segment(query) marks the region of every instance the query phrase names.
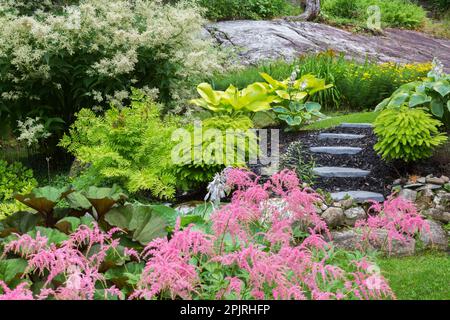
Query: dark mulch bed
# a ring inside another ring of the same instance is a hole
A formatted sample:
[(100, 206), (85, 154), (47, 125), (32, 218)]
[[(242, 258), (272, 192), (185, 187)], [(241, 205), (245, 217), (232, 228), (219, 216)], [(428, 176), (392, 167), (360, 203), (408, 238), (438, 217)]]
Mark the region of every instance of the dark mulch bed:
[[(320, 131), (316, 131), (284, 132), (280, 130), (280, 155), (285, 154), (288, 148), (292, 143), (300, 141), (303, 146), (302, 158), (304, 162), (308, 162), (313, 157), (316, 166), (329, 166), (357, 168), (371, 171), (370, 176), (363, 178), (324, 178), (316, 177), (314, 187), (329, 191), (362, 190), (383, 193), (385, 196), (391, 193), (391, 185), (394, 180), (401, 177), (406, 177), (410, 175), (424, 175), (433, 174), (437, 176), (444, 175), (450, 175), (450, 153), (441, 150), (436, 157), (411, 165), (406, 165), (403, 163), (387, 163), (380, 158), (373, 149), (377, 139), (371, 129), (332, 128)], [(312, 153), (308, 148), (314, 147), (329, 146), (350, 146), (363, 148), (363, 151), (356, 155), (335, 155)], [(343, 133), (362, 134), (366, 136), (365, 138), (356, 140), (319, 140), (318, 136), (320, 132), (335, 133)], [(251, 169), (260, 174), (260, 167), (256, 166)]]

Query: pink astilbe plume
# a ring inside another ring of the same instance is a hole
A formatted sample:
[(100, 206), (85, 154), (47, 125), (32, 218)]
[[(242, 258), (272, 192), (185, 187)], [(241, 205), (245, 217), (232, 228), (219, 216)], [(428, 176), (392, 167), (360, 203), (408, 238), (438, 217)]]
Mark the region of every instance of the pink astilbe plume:
[(190, 263), (191, 256), (201, 254), (212, 254), (213, 248), (213, 241), (212, 236), (193, 230), (189, 227), (184, 230), (179, 230), (177, 226), (173, 235), (172, 239), (156, 239), (148, 244), (144, 250), (142, 256), (148, 259), (144, 269), (137, 289), (130, 298), (151, 299), (157, 295), (167, 292), (172, 299), (179, 297), (186, 299), (190, 299), (195, 291), (199, 280), (196, 267)]
[(0, 300), (34, 300), (32, 292), (28, 289), (28, 285), (27, 283), (23, 283), (19, 284), (16, 288), (12, 289), (9, 288), (4, 282), (0, 280), (0, 288), (3, 292), (4, 293), (0, 293)]
[(393, 241), (398, 241), (402, 243), (407, 243), (412, 240), (416, 233), (429, 232), (429, 225), (418, 213), (415, 205), (411, 202), (401, 197), (395, 198), (391, 197), (382, 204), (373, 204), (370, 210), (376, 214), (370, 214), (367, 220), (361, 220), (356, 222), (356, 228), (360, 230), (362, 234), (362, 238), (363, 242), (374, 243), (382, 246), (387, 242), (389, 252), (391, 252)]
[[(118, 230), (114, 229), (107, 233), (100, 230), (96, 224), (93, 224), (92, 228), (85, 226), (81, 226), (65, 241), (61, 245), (49, 244), (47, 238), (40, 236), (39, 231), (34, 239), (28, 235), (23, 235), (7, 244), (5, 252), (9, 252), (18, 254), (28, 259), (28, 264), (25, 274), (34, 273), (44, 278), (44, 285), (37, 297), (39, 299), (46, 299), (50, 297), (59, 300), (93, 300), (96, 289), (96, 282), (105, 282), (103, 274), (98, 271), (105, 258), (108, 250), (117, 248), (119, 242), (112, 237)], [(56, 277), (62, 275), (66, 281), (61, 285), (55, 287), (53, 282)], [(95, 245), (97, 250), (92, 250)]]
[(13, 253), (18, 255), (24, 258), (28, 258), (32, 255), (38, 252), (47, 247), (48, 238), (41, 236), (39, 230), (34, 238), (27, 234), (22, 235), (14, 234), (19, 238), (11, 241), (5, 245), (3, 255), (5, 255), (8, 253)]

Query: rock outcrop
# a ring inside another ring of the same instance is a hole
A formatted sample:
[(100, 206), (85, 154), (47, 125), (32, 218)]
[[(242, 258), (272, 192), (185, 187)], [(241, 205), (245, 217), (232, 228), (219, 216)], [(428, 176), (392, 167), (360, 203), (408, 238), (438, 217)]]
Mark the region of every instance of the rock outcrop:
[(308, 22), (290, 22), (282, 20), (266, 21), (242, 21), (228, 21), (209, 24), (206, 28), (210, 34), (224, 47), (235, 49), (241, 62), (245, 64), (255, 64), (265, 60), (282, 59), (291, 60), (302, 54), (310, 52), (319, 52), (329, 49), (360, 59), (370, 58), (382, 62), (390, 61), (403, 63), (410, 62), (425, 62), (430, 61), (435, 57), (439, 58), (450, 71), (450, 40), (438, 39), (419, 32), (395, 29), (386, 29), (383, 35), (377, 36), (362, 34), (357, 34), (323, 24)]

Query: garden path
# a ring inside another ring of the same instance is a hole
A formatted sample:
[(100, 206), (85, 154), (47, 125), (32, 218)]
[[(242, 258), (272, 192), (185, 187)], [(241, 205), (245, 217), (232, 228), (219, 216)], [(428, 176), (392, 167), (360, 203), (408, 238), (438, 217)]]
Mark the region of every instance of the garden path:
[[(340, 178), (353, 179), (365, 178), (371, 175), (371, 170), (364, 170), (359, 168), (355, 168), (343, 166), (317, 166), (312, 170), (315, 174), (323, 179), (333, 178), (336, 184), (334, 189), (339, 191), (331, 192), (331, 197), (336, 201), (343, 200), (346, 196), (350, 196), (355, 200), (361, 202), (372, 200), (381, 202), (385, 200), (384, 196), (379, 193), (360, 190), (349, 190), (341, 191), (343, 189), (339, 184)], [(330, 142), (330, 146), (311, 146), (309, 151), (315, 154), (327, 154), (333, 157), (335, 155), (351, 157), (357, 154), (361, 155), (364, 150), (358, 142), (364, 139), (366, 135), (358, 135), (346, 133), (346, 129), (371, 129), (373, 125), (361, 123), (352, 124), (348, 123), (343, 123), (338, 127), (343, 133), (319, 133), (319, 140), (326, 140)], [(336, 145), (336, 141), (338, 142), (342, 140), (352, 141), (352, 146), (344, 145), (346, 146)]]

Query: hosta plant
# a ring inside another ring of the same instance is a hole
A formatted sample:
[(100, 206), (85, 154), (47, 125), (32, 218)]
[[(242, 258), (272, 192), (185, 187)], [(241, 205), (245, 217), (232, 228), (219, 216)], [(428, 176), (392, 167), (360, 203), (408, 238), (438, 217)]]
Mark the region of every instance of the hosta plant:
[(329, 84), (327, 85), (323, 79), (319, 79), (314, 76), (309, 74), (297, 79), (297, 73), (295, 70), (289, 79), (282, 81), (278, 81), (274, 79), (269, 75), (261, 72), (261, 76), (266, 80), (270, 87), (271, 91), (275, 98), (274, 100), (275, 106), (273, 110), (277, 115), (278, 119), (284, 121), (288, 126), (287, 130), (297, 130), (303, 125), (314, 119), (324, 117), (320, 111), (321, 107), (320, 103), (309, 101), (314, 94), (332, 87), (333, 85)]
[(378, 138), (378, 142), (374, 148), (385, 160), (402, 160), (406, 162), (411, 162), (430, 157), (433, 153), (434, 149), (444, 143), (447, 139), (445, 134), (439, 132), (439, 128), (442, 124), (439, 120), (433, 119), (431, 115), (423, 109), (419, 108), (412, 109), (407, 106), (403, 106), (399, 108), (386, 109), (378, 116), (374, 124), (375, 128), (374, 131)]
[(433, 63), (433, 69), (428, 73), (428, 77), (423, 81), (418, 81), (405, 84), (393, 93), (392, 96), (382, 101), (376, 108), (376, 111), (393, 108), (399, 108), (405, 105), (409, 106), (410, 108), (421, 107), (421, 108), (425, 107), (436, 117), (443, 120), (446, 125), (450, 127), (450, 75), (443, 72), (443, 66), (436, 58)]
[(251, 115), (260, 111), (266, 111), (271, 109), (271, 103), (276, 99), (270, 93), (268, 86), (263, 83), (256, 82), (239, 91), (235, 86), (231, 85), (224, 91), (215, 91), (210, 84), (202, 83), (197, 87), (197, 92), (202, 98), (191, 100), (191, 103), (214, 113), (228, 114), (231, 115), (242, 114)]

